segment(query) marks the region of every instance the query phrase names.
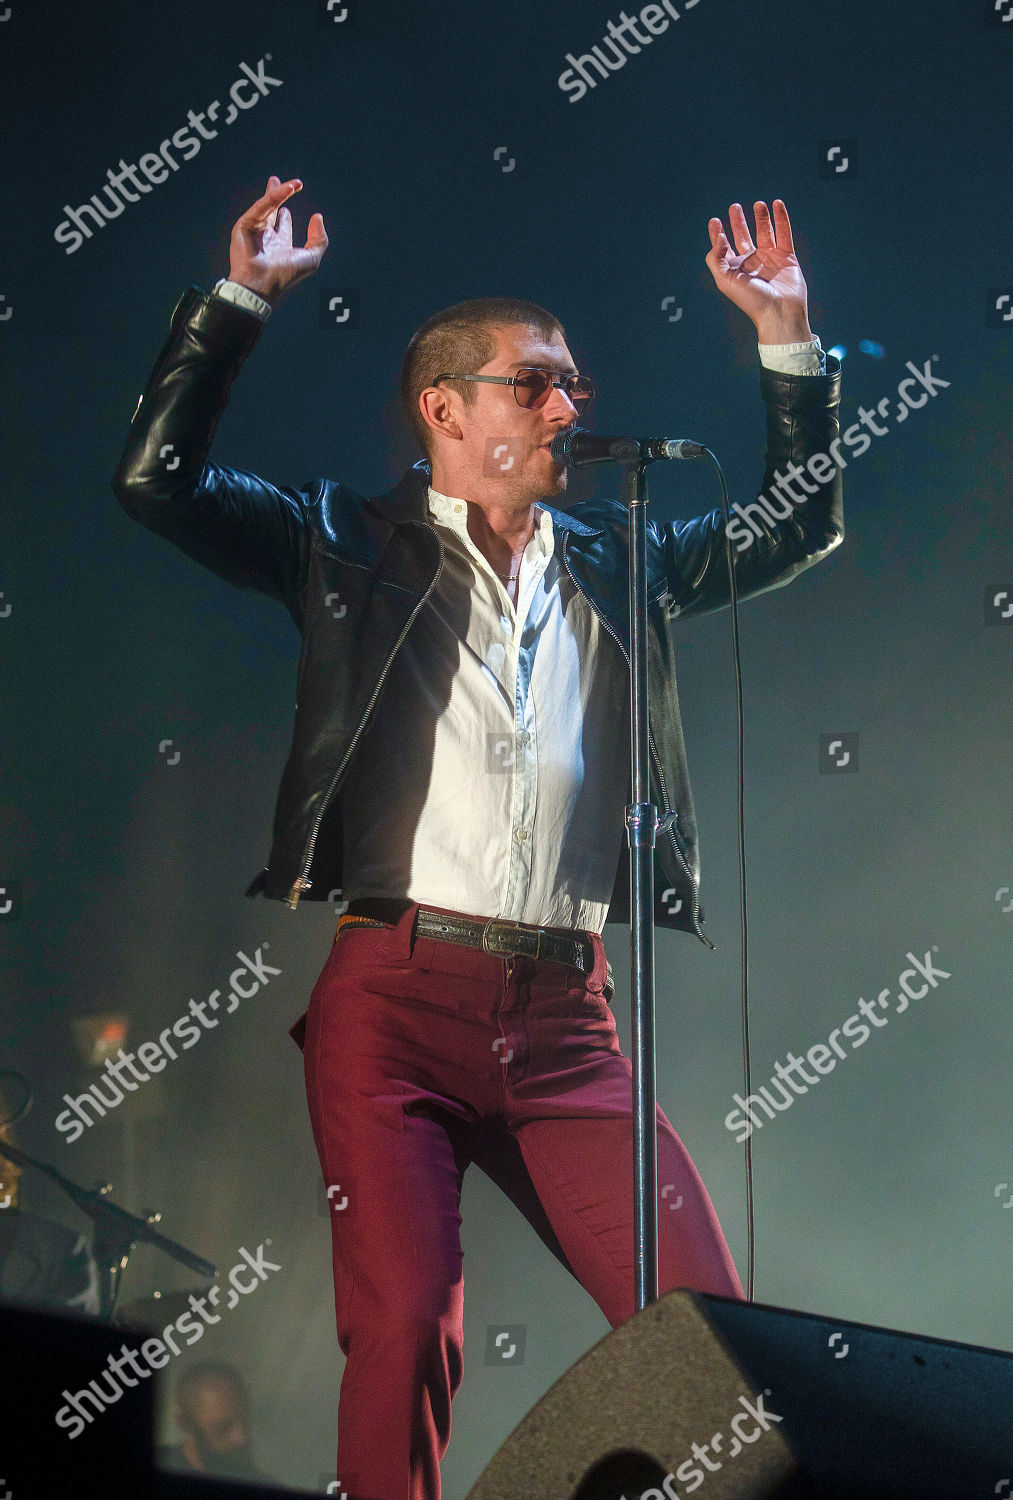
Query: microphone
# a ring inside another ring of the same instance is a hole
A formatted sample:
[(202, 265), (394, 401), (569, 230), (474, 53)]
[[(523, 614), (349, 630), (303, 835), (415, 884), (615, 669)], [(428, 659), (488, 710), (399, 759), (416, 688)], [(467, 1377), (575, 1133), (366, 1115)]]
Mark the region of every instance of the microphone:
[(601, 436), (579, 427), (573, 427), (556, 435), (550, 446), (551, 455), (560, 465), (581, 466), (610, 461), (629, 462), (633, 461), (650, 462), (658, 460), (693, 459), (704, 456), (705, 446), (683, 439), (653, 438), (640, 440), (626, 437)]

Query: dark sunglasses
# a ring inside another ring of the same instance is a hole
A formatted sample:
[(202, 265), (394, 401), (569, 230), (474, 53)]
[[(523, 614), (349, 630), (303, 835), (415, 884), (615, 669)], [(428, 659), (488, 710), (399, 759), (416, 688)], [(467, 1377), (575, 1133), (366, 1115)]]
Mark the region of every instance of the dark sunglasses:
[(544, 405), (553, 387), (562, 388), (578, 413), (582, 412), (597, 395), (597, 387), (584, 377), (573, 375), (562, 378), (555, 377), (551, 372), (531, 367), (520, 369), (515, 376), (467, 375), (440, 374), (435, 378), (434, 385), (443, 380), (462, 380), (513, 385), (517, 403), (526, 409), (537, 409)]

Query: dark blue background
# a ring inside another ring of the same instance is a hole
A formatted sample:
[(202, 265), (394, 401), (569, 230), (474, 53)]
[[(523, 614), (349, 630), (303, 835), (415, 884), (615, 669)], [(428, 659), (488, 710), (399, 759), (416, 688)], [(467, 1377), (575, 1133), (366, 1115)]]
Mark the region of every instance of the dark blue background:
[[(759, 197), (786, 199), (822, 343), (845, 345), (842, 426), (931, 357), (950, 386), (847, 467), (845, 542), (822, 566), (742, 610), (754, 1084), (819, 1040), (933, 944), (950, 977), (754, 1138), (758, 1299), (998, 1347), (1011, 1347), (1010, 1268), (1010, 1001), (1010, 839), (1010, 625), (986, 623), (986, 586), (1012, 587), (1009, 418), (1013, 325), (988, 327), (989, 295), (1013, 287), (1009, 218), (1013, 27), (991, 18), (991, 1), (835, 5), (819, 0), (705, 0), (576, 104), (556, 85), (568, 52), (586, 53), (622, 8), (599, 2), (357, 4), (354, 26), (324, 28), (314, 3), (44, 5), (14, 1), (0, 32), (5, 200), (0, 334), (4, 468), (0, 569), (4, 746), (0, 881), (23, 886), (20, 915), (2, 923), (3, 1065), (24, 1068), (38, 1094), (20, 1141), (84, 1180), (109, 1175), (127, 1207), (160, 1206), (165, 1229), (227, 1267), (269, 1236), (284, 1267), (194, 1351), (237, 1359), (254, 1389), (257, 1450), (278, 1478), (315, 1486), (332, 1464), (338, 1374), (327, 1237), (296, 1049), (287, 1036), (326, 957), (334, 921), (325, 909), (245, 901), (242, 889), (266, 858), (275, 791), (289, 743), (299, 642), (286, 613), (218, 581), (124, 516), (109, 487), (127, 425), (182, 288), (227, 274), (229, 227), (273, 172), (303, 177), (296, 231), (320, 208), (331, 240), (318, 283), (359, 291), (357, 327), (321, 330), (315, 281), (276, 310), (219, 426), (212, 457), (291, 484), (325, 473), (370, 494), (390, 485), (416, 456), (398, 416), (396, 374), (411, 330), (435, 309), (477, 294), (529, 296), (560, 316), (579, 366), (599, 381), (598, 430), (680, 433), (706, 441), (722, 458), (733, 500), (752, 500), (762, 474), (763, 417), (752, 326), (717, 293), (705, 264), (708, 217)], [(745, 1275), (743, 1155), (722, 1123), (740, 1082), (732, 666), (727, 612), (679, 629), (680, 684), (697, 805), (713, 955), (683, 934), (658, 934), (658, 1097), (700, 1166)], [(466, 1373), (444, 1469), (445, 1495), (458, 1500), (529, 1406), (608, 1326), (487, 1179), (470, 1173), (464, 1195), (467, 1301)], [(72, 1147), (52, 1127), (62, 1093), (87, 1086), (69, 1023), (77, 1016), (126, 1012), (131, 1045), (155, 1035), (265, 940), (282, 976)], [(101, 189), (107, 168), (151, 150), (267, 53), (281, 85), (69, 257), (52, 236), (65, 211)], [(663, 520), (717, 504), (715, 478), (704, 464), (652, 473), (652, 511)], [(482, 1364), (487, 1327), (526, 1324), (526, 1363), (510, 1370)], [(820, 734), (859, 733), (859, 774), (819, 775)], [(174, 1264), (138, 1251), (124, 1295), (189, 1284)], [(628, 1037), (628, 942), (609, 928), (621, 1036)], [(821, 142), (853, 140), (859, 175), (819, 177)], [(54, 1189), (25, 1183), (24, 1203), (77, 1225)], [(182, 751), (172, 768), (157, 747), (166, 738)], [(660, 304), (669, 295), (684, 312), (670, 325)]]

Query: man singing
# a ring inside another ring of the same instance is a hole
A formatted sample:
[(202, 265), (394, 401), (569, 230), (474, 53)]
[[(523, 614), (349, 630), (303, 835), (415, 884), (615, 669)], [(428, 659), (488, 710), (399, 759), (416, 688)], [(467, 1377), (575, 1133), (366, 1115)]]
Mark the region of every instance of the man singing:
[[(631, 1064), (618, 1047), (602, 927), (629, 920), (629, 855), (623, 811), (630, 798), (628, 510), (613, 498), (561, 508), (568, 477), (548, 446), (588, 408), (596, 389), (575, 367), (560, 322), (539, 305), (511, 298), (476, 298), (433, 315), (412, 336), (400, 374), (404, 413), (426, 455), (388, 492), (367, 498), (332, 479), (288, 488), (206, 460), (231, 385), (279, 298), (318, 267), (328, 243), (321, 214), (311, 216), (304, 247), (294, 245), (288, 200), (303, 184), (275, 177), (232, 230), (230, 273), (212, 292), (186, 291), (132, 422), (113, 489), (127, 512), (224, 579), (283, 603), (302, 636), (293, 742), (278, 794), (269, 860), (246, 894), (341, 902), (334, 944), (293, 1035), (303, 1049), (310, 1120), (331, 1204), (338, 1341), (346, 1357), (338, 1414), (339, 1487), (358, 1500), (437, 1500), (463, 1358), (463, 1284), (459, 1202), (464, 1169), (474, 1161), (502, 1188), (616, 1327), (634, 1313)], [(802, 486), (774, 508), (752, 503), (733, 555), (740, 598), (783, 585), (843, 539), (840, 470), (826, 459), (814, 484), (801, 471), (839, 435), (840, 365), (812, 335), (786, 207), (755, 203), (755, 245), (740, 204), (728, 211), (737, 254), (714, 217), (706, 262), (718, 287), (755, 324), (768, 422), (764, 492), (795, 477)], [(729, 603), (724, 520), (718, 509), (688, 522), (648, 523), (651, 801), (678, 818), (655, 846), (656, 925), (693, 932), (705, 945), (696, 829), (677, 696), (670, 622)], [(679, 1196), (680, 1212), (659, 1213), (659, 1284), (741, 1297), (742, 1289), (710, 1199), (682, 1141), (657, 1110), (658, 1194)]]

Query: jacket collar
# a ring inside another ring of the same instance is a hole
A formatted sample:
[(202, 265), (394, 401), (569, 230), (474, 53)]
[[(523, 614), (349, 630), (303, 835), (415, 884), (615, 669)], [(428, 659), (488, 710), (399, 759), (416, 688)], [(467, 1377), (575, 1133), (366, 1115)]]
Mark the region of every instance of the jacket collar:
[[(427, 522), (427, 496), (432, 474), (430, 462), (420, 458), (391, 489), (378, 496), (370, 497), (367, 503), (387, 520), (396, 525), (414, 521)], [(546, 504), (540, 499), (538, 505), (549, 512), (554, 529), (573, 532), (581, 536), (596, 536), (604, 533), (604, 527), (591, 527), (565, 511)]]

